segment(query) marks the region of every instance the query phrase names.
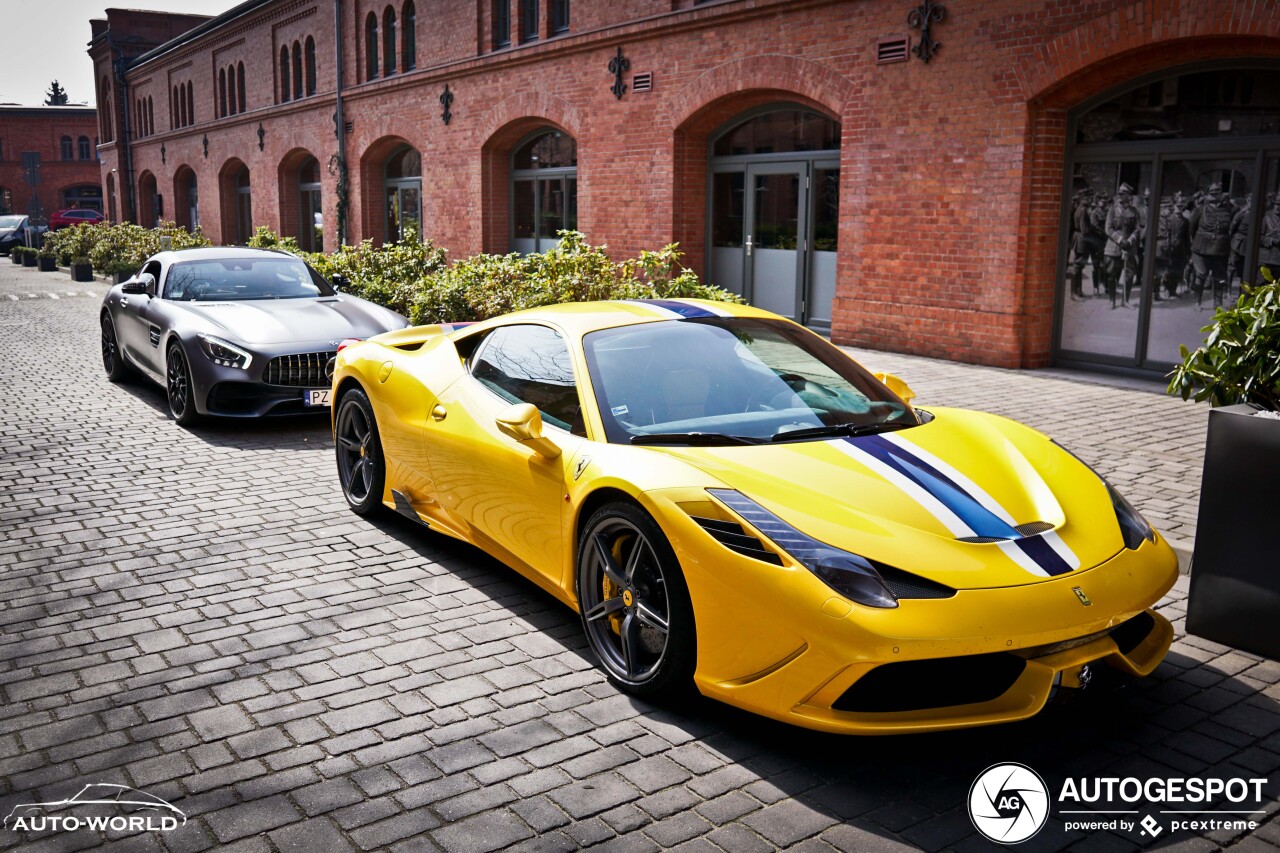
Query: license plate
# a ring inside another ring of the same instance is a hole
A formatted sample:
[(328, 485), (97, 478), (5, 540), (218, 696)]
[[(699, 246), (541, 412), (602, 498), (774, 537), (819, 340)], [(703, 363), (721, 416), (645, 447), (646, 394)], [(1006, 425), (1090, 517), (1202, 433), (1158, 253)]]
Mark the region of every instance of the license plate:
[(330, 406), (330, 401), (331, 389), (318, 389), (304, 391), (303, 403), (307, 406), (322, 406), (326, 407)]

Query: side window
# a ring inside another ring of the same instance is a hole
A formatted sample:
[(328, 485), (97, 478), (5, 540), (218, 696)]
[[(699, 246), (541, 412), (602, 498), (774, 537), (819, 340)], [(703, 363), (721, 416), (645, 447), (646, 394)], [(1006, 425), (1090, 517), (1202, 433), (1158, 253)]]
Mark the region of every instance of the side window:
[(498, 328), (486, 338), (472, 360), (471, 373), (477, 380), (503, 399), (513, 403), (527, 402), (537, 406), (545, 422), (585, 437), (585, 430), (569, 352), (564, 340), (552, 329), (535, 325), (516, 325)]

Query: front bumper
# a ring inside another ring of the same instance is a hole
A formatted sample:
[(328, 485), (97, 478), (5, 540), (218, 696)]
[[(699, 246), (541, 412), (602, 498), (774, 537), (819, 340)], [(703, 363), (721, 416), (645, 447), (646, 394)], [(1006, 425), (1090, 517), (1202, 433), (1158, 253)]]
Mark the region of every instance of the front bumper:
[(267, 382), (269, 364), (276, 358), (287, 359), (320, 352), (314, 345), (300, 344), (264, 352), (238, 345), (250, 353), (253, 360), (247, 370), (216, 364), (204, 354), (199, 341), (188, 344), (187, 353), (197, 410), (202, 414), (230, 418), (245, 418), (307, 414), (330, 414), (329, 406), (308, 406), (303, 403), (307, 390), (330, 388), (331, 380), (318, 372), (314, 365), (307, 371), (289, 375), (276, 370), (270, 376), (280, 382)]
[[(1166, 654), (1174, 637), (1170, 623), (1151, 609), (1178, 577), (1176, 555), (1160, 537), (1134, 551), (1124, 550), (1097, 567), (1017, 587), (960, 590), (950, 599), (902, 600), (896, 610), (853, 606), (800, 566), (776, 566), (735, 554), (712, 540), (664, 497), (651, 492), (645, 496), (676, 548), (697, 614), (698, 664), (694, 679), (702, 693), (750, 711), (804, 727), (839, 733), (880, 734), (934, 731), (1026, 719), (1041, 710), (1057, 686), (1075, 686), (1082, 666), (1098, 661), (1133, 675), (1150, 674)], [(1091, 604), (1083, 605), (1076, 588), (1083, 590)]]

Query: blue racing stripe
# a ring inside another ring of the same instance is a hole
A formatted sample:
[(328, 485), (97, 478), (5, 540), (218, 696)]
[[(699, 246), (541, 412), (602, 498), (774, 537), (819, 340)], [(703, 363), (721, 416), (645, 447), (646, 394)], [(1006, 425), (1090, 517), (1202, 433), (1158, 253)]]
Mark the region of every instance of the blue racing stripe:
[(1070, 573), (1073, 569), (1040, 535), (1016, 540), (1015, 544), (1030, 557), (1047, 573), (1052, 576)]
[(878, 435), (845, 439), (913, 481), (940, 502), (970, 528), (976, 536), (1003, 539), (1018, 539), (1021, 534), (985, 507), (949, 478), (913, 454)]
[(635, 301), (655, 305), (681, 315), (686, 318), (713, 318), (718, 315), (701, 307), (673, 300), (659, 299), (645, 299)]

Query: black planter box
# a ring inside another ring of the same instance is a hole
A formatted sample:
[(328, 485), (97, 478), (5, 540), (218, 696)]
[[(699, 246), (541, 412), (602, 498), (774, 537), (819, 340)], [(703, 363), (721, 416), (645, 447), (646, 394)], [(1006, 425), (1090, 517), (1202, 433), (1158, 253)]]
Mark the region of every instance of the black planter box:
[(1277, 474), (1280, 470), (1280, 420), (1252, 415), (1257, 410), (1248, 404), (1211, 409), (1192, 567), (1186, 627), (1189, 633), (1280, 661), (1280, 491), (1277, 487)]
[(22, 260), (23, 267), (35, 267), (37, 263), (37, 255), (24, 253)]
[(90, 282), (94, 280), (93, 270), (91, 264), (72, 264), (70, 269), (72, 280), (78, 282)]
[(22, 259), (21, 254), (11, 250), (10, 255), (10, 259), (12, 264), (18, 265), (22, 265)]
[(39, 272), (51, 272), (57, 270), (57, 265), (56, 258), (51, 256), (37, 256)]

